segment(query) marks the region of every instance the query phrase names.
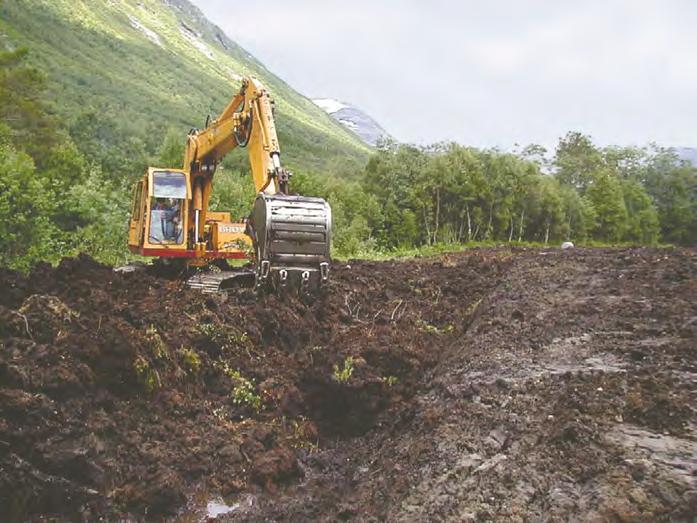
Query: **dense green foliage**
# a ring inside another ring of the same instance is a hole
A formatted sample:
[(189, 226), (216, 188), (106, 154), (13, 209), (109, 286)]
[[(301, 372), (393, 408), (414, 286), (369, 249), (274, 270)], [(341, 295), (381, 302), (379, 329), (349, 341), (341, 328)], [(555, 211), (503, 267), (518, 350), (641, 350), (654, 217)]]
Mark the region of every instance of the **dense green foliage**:
[[(561, 140), (549, 161), (540, 146), (530, 146), (515, 154), (444, 143), (424, 148), (384, 142), (361, 169), (350, 163), (337, 163), (333, 175), (320, 175), (308, 169), (297, 169), (292, 181), (298, 193), (326, 197), (333, 209), (335, 253), (343, 256), (372, 255), (424, 247), (436, 253), (439, 246), (479, 242), (532, 242), (544, 244), (558, 241), (652, 244), (660, 241), (688, 245), (697, 243), (697, 170), (679, 159), (672, 150), (657, 148), (598, 148), (583, 134), (570, 133)], [(127, 261), (126, 236), (131, 182), (148, 164), (173, 165), (183, 157), (184, 136), (175, 128), (162, 131), (152, 153), (144, 144), (120, 131), (117, 124), (88, 110), (66, 124), (47, 101), (45, 76), (28, 64), (26, 51), (0, 52), (0, 264), (23, 269), (40, 260), (52, 261), (84, 251), (110, 264)], [(227, 156), (216, 177), (213, 206), (239, 217), (248, 214), (254, 195), (244, 150)]]
[(346, 255), (371, 255), (375, 252), (407, 252), (414, 247), (483, 242), (522, 242), (544, 244), (569, 240), (579, 243), (631, 244), (652, 244), (666, 242), (689, 245), (697, 242), (697, 171), (677, 157), (673, 151), (652, 146), (647, 148), (597, 148), (588, 137), (578, 133), (570, 133), (561, 139), (552, 158), (545, 161), (545, 152), (540, 146), (529, 146), (516, 154), (470, 148), (454, 144), (440, 144), (424, 148), (386, 143), (371, 157), (361, 178), (321, 180), (306, 175), (296, 181), (296, 188), (305, 194), (315, 194), (328, 198), (334, 210), (336, 252)]
[(41, 73), (25, 64), (26, 50), (0, 53), (0, 241), (0, 265), (24, 268), (39, 260), (55, 261), (61, 256), (84, 250), (107, 261), (117, 262), (125, 257), (123, 245), (127, 203), (123, 198), (124, 180), (118, 183), (105, 176), (98, 162), (90, 163), (45, 103), (44, 78)]
[(552, 158), (547, 161), (541, 146), (529, 146), (517, 154), (470, 148), (451, 143), (423, 148), (386, 143), (371, 157), (360, 179), (321, 180), (302, 176), (296, 186), (303, 193), (324, 196), (330, 201), (334, 210), (336, 234), (335, 245), (338, 252), (351, 255), (441, 244), (449, 245), (476, 242), (528, 242), (544, 244), (569, 240), (577, 243), (632, 244), (651, 245), (659, 242), (689, 245), (697, 244), (697, 169), (677, 157), (674, 151), (653, 146), (645, 148), (599, 148), (585, 135), (572, 132), (561, 139)]

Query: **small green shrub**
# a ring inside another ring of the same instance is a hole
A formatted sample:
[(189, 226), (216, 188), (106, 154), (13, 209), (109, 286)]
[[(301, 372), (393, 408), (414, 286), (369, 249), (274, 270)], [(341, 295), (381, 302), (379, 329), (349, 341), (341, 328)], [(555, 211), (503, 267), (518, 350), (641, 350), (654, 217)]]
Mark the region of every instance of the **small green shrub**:
[(162, 388), (162, 383), (159, 374), (156, 369), (152, 368), (146, 359), (139, 355), (136, 358), (133, 365), (138, 381), (144, 388), (146, 392), (151, 393)]
[(233, 381), (233, 387), (231, 391), (231, 396), (234, 404), (250, 407), (257, 412), (261, 409), (262, 403), (261, 397), (255, 391), (255, 386), (253, 380), (245, 377), (237, 370), (230, 367), (227, 363), (222, 363), (221, 370)]
[(333, 369), (333, 377), (337, 382), (341, 383), (345, 383), (349, 380), (353, 373), (354, 369), (354, 362), (353, 357), (349, 356), (345, 358), (342, 369), (338, 364), (334, 364)]
[(146, 344), (156, 358), (160, 359), (169, 358), (169, 352), (156, 327), (151, 324), (146, 329), (145, 336)]
[(389, 387), (391, 387), (397, 384), (399, 380), (398, 377), (391, 375), (380, 378), (382, 379), (380, 380), (387, 385)]
[(223, 324), (210, 323), (207, 323), (199, 325), (198, 330), (203, 334), (214, 344), (222, 349), (230, 349), (236, 346), (246, 347), (250, 340), (248, 335), (245, 331), (239, 334), (229, 327)]
[(201, 368), (202, 364), (200, 357), (197, 352), (190, 348), (182, 347), (180, 351), (183, 365), (189, 374), (198, 374)]
[(454, 328), (453, 324), (447, 324), (444, 328), (439, 328), (422, 320), (418, 320), (417, 325), (420, 330), (428, 333), (438, 335), (449, 334), (453, 332)]

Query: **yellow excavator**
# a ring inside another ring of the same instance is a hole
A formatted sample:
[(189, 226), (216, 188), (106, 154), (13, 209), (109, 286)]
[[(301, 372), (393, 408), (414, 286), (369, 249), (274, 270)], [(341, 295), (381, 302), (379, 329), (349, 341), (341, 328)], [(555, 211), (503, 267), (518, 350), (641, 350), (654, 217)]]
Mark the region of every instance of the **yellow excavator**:
[[(133, 253), (165, 259), (179, 259), (189, 266), (203, 267), (227, 259), (254, 259), (256, 287), (298, 285), (303, 288), (327, 282), (329, 274), (331, 231), (331, 208), (322, 198), (298, 196), (290, 193), (290, 173), (281, 166), (280, 151), (273, 113), (273, 102), (264, 86), (255, 78), (249, 76), (243, 79), (241, 88), (216, 120), (207, 121), (204, 130), (193, 129), (188, 135), (182, 169), (150, 167), (142, 178), (134, 185), (129, 234), (129, 248)], [(250, 217), (239, 221), (232, 221), (229, 212), (219, 212), (209, 209), (215, 171), (225, 154), (238, 147), (247, 147), (253, 181), (257, 194)], [(233, 273), (204, 273), (189, 281), (191, 285), (206, 290), (217, 290)]]

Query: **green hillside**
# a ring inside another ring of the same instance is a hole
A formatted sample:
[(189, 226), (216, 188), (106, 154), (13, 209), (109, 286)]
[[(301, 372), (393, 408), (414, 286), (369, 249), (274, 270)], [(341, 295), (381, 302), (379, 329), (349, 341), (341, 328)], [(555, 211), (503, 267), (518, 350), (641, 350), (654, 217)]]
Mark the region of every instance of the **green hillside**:
[[(201, 127), (207, 114), (217, 115), (238, 88), (242, 75), (251, 74), (262, 80), (270, 90), (276, 102), (279, 135), (286, 164), (292, 168), (316, 172), (344, 170), (347, 165), (360, 168), (370, 152), (359, 138), (334, 121), (308, 99), (296, 92), (206, 19), (198, 9), (185, 0), (3, 0), (0, 4), (0, 46), (8, 49), (28, 47), (30, 61), (47, 75), (47, 91), (60, 118), (78, 128), (83, 120), (92, 121), (89, 133), (100, 132), (106, 141), (117, 138), (125, 141), (124, 148), (136, 137), (144, 142), (146, 152), (156, 151), (169, 127), (180, 131), (182, 139), (190, 127)], [(106, 132), (103, 127), (116, 127), (116, 132)]]

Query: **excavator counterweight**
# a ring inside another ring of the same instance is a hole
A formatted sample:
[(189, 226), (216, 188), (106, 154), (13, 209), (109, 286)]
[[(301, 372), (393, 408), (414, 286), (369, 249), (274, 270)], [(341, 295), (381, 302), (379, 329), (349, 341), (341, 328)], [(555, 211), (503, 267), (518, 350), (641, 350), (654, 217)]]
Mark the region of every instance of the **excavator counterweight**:
[[(331, 238), (331, 208), (322, 198), (298, 196), (290, 193), (290, 173), (281, 166), (280, 151), (273, 113), (273, 102), (263, 85), (252, 77), (245, 77), (241, 88), (217, 119), (207, 123), (204, 129), (188, 133), (183, 165), (180, 169), (150, 167), (134, 187), (128, 246), (133, 253), (165, 259), (180, 258), (189, 266), (203, 267), (218, 260), (252, 258), (257, 266), (252, 273), (258, 287), (296, 285), (303, 287), (325, 283), (328, 279)], [(230, 213), (212, 211), (209, 207), (215, 172), (225, 154), (237, 147), (247, 147), (256, 196), (251, 216), (232, 222)], [(193, 286), (209, 291), (225, 286), (226, 275), (219, 272), (207, 276), (205, 272), (192, 279)]]

